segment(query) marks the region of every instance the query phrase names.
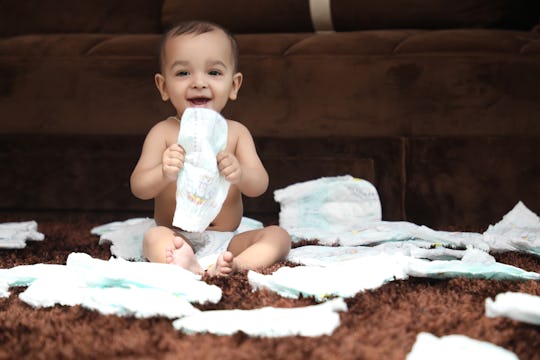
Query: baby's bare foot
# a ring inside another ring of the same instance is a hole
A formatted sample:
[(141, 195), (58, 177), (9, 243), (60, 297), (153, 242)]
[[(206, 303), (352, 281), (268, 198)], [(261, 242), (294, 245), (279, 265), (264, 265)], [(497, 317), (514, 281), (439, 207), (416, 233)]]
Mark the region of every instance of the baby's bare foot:
[(212, 277), (217, 276), (227, 276), (233, 272), (233, 260), (234, 258), (232, 252), (227, 251), (219, 255), (218, 259), (215, 265), (212, 266), (208, 269), (207, 274)]
[(202, 274), (203, 271), (195, 256), (191, 247), (187, 245), (183, 238), (179, 237), (175, 237), (173, 240), (174, 247), (167, 248), (165, 256), (167, 263), (177, 265), (196, 274)]

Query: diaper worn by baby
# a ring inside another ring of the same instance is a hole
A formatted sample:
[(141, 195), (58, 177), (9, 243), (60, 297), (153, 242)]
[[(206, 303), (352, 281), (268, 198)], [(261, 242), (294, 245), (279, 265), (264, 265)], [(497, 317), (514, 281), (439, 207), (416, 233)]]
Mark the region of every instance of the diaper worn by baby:
[(219, 212), (227, 195), (230, 184), (220, 173), (217, 164), (216, 155), (225, 149), (227, 142), (227, 122), (219, 113), (209, 109), (199, 108), (187, 108), (182, 116), (178, 142), (185, 150), (185, 157), (184, 164), (177, 181), (176, 206), (173, 221), (174, 226), (189, 232), (199, 232), (204, 231)]

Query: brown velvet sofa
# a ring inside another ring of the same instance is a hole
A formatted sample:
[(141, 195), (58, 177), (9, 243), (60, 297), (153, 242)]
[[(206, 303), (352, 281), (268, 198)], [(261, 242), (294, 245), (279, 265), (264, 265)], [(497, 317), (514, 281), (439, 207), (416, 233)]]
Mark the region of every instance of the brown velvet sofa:
[(116, 214), (151, 214), (152, 202), (136, 200), (129, 190), (129, 175), (138, 157), (145, 134), (152, 125), (172, 113), (172, 107), (162, 102), (153, 83), (159, 34), (176, 21), (197, 18), (220, 22), (238, 35), (244, 81), (238, 100), (229, 104), (224, 115), (245, 123), (251, 130), (271, 177), (270, 191), (258, 199), (246, 199), (246, 214), (266, 219), (276, 219), (280, 207), (273, 201), (273, 190), (296, 182), (324, 176), (349, 174), (371, 180), (379, 191), (385, 220), (407, 220), (438, 228), (481, 229), (496, 221), (519, 200), (540, 214), (540, 32), (538, 26), (540, 3), (536, 0), (407, 0), (388, 2), (341, 0), (323, 1), (293, 0), (271, 1), (92, 0), (76, 1), (0, 0), (0, 158), (3, 170), (0, 179), (0, 210), (4, 212), (106, 212)]

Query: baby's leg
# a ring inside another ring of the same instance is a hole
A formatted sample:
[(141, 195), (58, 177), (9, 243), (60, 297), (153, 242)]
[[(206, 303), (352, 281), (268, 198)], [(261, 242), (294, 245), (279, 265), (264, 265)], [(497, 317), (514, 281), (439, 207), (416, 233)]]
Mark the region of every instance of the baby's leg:
[[(263, 267), (269, 266), (286, 257), (291, 248), (291, 240), (289, 234), (283, 229), (277, 226), (271, 226), (261, 229), (253, 230), (238, 234), (231, 241), (228, 248), (228, 251), (221, 255), (215, 267), (209, 270), (209, 275), (226, 275), (231, 272), (242, 270), (254, 270)], [(224, 268), (224, 272), (219, 270)], [(230, 267), (230, 271), (226, 270)], [(217, 274), (212, 273), (217, 271)]]
[(175, 263), (195, 273), (200, 274), (202, 270), (194, 254), (192, 249), (186, 241), (180, 237), (172, 230), (166, 227), (160, 226), (149, 229), (145, 234), (143, 244), (143, 254), (150, 262), (169, 263)]

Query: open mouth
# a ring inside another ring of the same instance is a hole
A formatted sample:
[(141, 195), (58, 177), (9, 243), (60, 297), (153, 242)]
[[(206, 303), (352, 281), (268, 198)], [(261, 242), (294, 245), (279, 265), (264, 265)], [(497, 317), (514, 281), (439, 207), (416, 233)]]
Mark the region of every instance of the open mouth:
[(203, 106), (210, 102), (211, 99), (210, 98), (202, 97), (195, 97), (197, 98), (192, 98), (187, 100), (194, 106)]

